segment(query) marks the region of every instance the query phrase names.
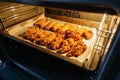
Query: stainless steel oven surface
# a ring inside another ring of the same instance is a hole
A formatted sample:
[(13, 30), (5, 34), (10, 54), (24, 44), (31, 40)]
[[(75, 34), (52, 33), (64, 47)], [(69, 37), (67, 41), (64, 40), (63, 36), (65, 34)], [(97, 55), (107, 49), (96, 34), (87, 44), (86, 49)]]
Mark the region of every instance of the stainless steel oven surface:
[[(94, 79), (100, 80), (113, 79), (116, 72), (111, 70), (111, 68), (116, 66), (110, 66), (114, 64), (117, 65), (116, 70), (119, 66), (117, 62), (118, 62), (118, 54), (119, 44), (119, 32), (120, 28), (119, 25), (120, 21), (119, 14), (119, 8), (118, 3), (113, 1), (114, 4), (110, 4), (106, 2), (95, 2), (73, 1), (69, 1), (71, 2), (65, 1), (38, 1), (40, 0), (32, 1), (31, 0), (25, 1), (18, 1), (16, 0), (11, 2), (7, 1), (0, 1), (1, 5), (0, 6), (0, 35), (1, 53), (1, 66), (5, 65), (3, 70), (1, 69), (2, 72), (6, 71), (7, 72), (11, 72), (12, 70), (16, 71), (12, 73), (7, 73), (7, 75), (11, 74), (13, 75), (9, 76), (11, 80), (15, 78), (13, 77), (15, 73), (19, 73), (15, 76), (17, 80), (21, 75), (24, 80), (28, 79), (28, 80), (32, 79), (43, 80), (80, 80), (78, 79), (89, 80)], [(112, 73), (113, 71), (114, 76), (107, 77), (109, 69)], [(2, 78), (6, 77), (1, 72)]]

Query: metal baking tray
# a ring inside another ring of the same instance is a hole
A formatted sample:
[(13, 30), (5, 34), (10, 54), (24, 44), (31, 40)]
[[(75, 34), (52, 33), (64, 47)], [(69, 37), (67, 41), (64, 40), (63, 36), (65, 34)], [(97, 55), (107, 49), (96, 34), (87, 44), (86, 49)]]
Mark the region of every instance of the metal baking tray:
[[(28, 43), (29, 43), (29, 45), (39, 50), (52, 55), (54, 56), (62, 59), (69, 62), (81, 67), (87, 69), (89, 69), (89, 65), (91, 64), (91, 61), (93, 57), (93, 53), (92, 52), (94, 45), (94, 43), (96, 39), (96, 32), (97, 32), (95, 28), (91, 28), (87, 26), (81, 26), (76, 24), (70, 23), (68, 24), (77, 25), (79, 27), (81, 27), (86, 28), (93, 31), (93, 35), (91, 39), (89, 40), (87, 40), (83, 39), (83, 41), (87, 46), (87, 48), (85, 52), (79, 56), (77, 57), (68, 57), (64, 55), (66, 54), (62, 54), (56, 53), (56, 51), (49, 49), (46, 47), (30, 41), (21, 37), (22, 36), (18, 36), (20, 35), (27, 31), (28, 28), (30, 27), (34, 27), (33, 24), (40, 19), (44, 18), (45, 16), (46, 15), (42, 14), (38, 16), (30, 19), (28, 20), (18, 24), (10, 27), (6, 29), (6, 32), (13, 37), (14, 37), (20, 40), (21, 41)], [(64, 23), (66, 23), (68, 22), (57, 20), (47, 17), (49, 19), (53, 21)]]

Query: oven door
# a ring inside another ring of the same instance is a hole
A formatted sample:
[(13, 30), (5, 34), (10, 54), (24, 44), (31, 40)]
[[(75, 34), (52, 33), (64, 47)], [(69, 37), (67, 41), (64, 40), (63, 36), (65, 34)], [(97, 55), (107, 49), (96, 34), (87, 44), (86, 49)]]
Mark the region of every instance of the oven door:
[(0, 45), (0, 80), (35, 80), (33, 78), (19, 69), (18, 68), (18, 67), (14, 65), (14, 63), (9, 60), (5, 54), (6, 54), (6, 51), (2, 45), (1, 46), (1, 40), (0, 43), (1, 47)]

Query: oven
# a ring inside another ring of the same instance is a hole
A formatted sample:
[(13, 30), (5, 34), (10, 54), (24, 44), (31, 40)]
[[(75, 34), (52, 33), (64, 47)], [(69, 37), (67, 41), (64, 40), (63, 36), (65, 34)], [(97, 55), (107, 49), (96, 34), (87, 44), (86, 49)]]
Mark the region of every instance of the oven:
[[(106, 5), (98, 4), (100, 5), (92, 4), (87, 4), (77, 1), (46, 1), (48, 0), (42, 1), (37, 0), (35, 1), (22, 1), (16, 0), (11, 2), (7, 1), (1, 1), (0, 14), (0, 29), (1, 35), (0, 33), (1, 48), (4, 54), (1, 54), (1, 61), (13, 66), (31, 79), (44, 80), (76, 80), (82, 79), (85, 80), (89, 80), (94, 79), (101, 80), (105, 79), (103, 76), (107, 75), (107, 71), (109, 70), (110, 64), (114, 58), (119, 55), (117, 51), (115, 51), (119, 49), (119, 25), (120, 21), (119, 14), (119, 10), (115, 7), (109, 7)], [(102, 1), (101, 1), (101, 3), (107, 3)]]

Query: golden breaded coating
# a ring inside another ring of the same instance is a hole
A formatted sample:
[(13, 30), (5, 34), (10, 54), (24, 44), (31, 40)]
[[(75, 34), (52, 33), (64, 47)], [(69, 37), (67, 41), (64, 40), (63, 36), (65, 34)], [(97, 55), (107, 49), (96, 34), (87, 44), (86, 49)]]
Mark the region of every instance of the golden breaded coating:
[(57, 32), (60, 33), (64, 33), (69, 29), (70, 25), (71, 24), (64, 24), (64, 25), (58, 28)]
[(49, 35), (45, 35), (47, 36), (40, 40), (42, 41), (38, 42), (42, 45), (47, 46), (48, 45), (55, 39), (56, 35), (57, 34), (51, 33), (47, 34)]
[(25, 33), (24, 32), (22, 36), (25, 38), (30, 39), (28, 40), (33, 40), (33, 37), (34, 39), (37, 35), (38, 34), (42, 34), (42, 31), (38, 29), (40, 28), (33, 27), (29, 28), (28, 29)]
[(55, 24), (55, 22), (51, 22), (47, 24), (44, 28), (46, 30), (50, 30), (50, 28), (52, 28)]
[(58, 50), (58, 54), (59, 52), (60, 54), (68, 52), (71, 48), (70, 46), (63, 46)]
[(69, 38), (67, 39), (62, 41), (61, 45), (58, 51), (58, 53), (64, 53), (69, 51), (75, 44), (75, 42), (73, 38)]
[(51, 29), (52, 31), (57, 32), (57, 29), (63, 25), (60, 23), (55, 23), (55, 24)]
[(65, 56), (72, 57), (72, 56), (76, 57), (80, 56), (87, 48), (86, 44), (82, 41), (78, 41), (76, 46), (72, 47), (70, 51), (66, 53), (68, 54)]
[(44, 19), (41, 19), (35, 23), (33, 24), (39, 27), (40, 28), (44, 28), (47, 24), (51, 22), (52, 21), (45, 19), (47, 18), (42, 18)]
[(84, 28), (79, 28), (77, 31), (81, 36), (88, 40), (91, 39), (92, 35), (93, 37), (93, 32), (90, 30), (88, 30)]
[(82, 36), (86, 38), (85, 39), (89, 40), (89, 38), (90, 40), (93, 35), (93, 32), (89, 30), (85, 30), (87, 31), (84, 31)]
[(74, 53), (73, 54), (74, 57), (77, 57), (83, 53), (83, 47), (79, 45), (79, 46), (76, 47), (76, 52)]
[(73, 25), (72, 25), (65, 31), (68, 32), (73, 32), (77, 30), (79, 28), (77, 26)]
[(50, 48), (54, 50), (58, 49), (59, 48), (62, 41), (63, 41), (63, 37), (61, 35), (57, 35), (57, 36), (54, 40), (50, 45)]
[(29, 40), (40, 44), (43, 45), (48, 45), (49, 44), (55, 39), (56, 35), (55, 33), (48, 31), (42, 30), (38, 28), (34, 28), (36, 27), (28, 29), (28, 31), (23, 34), (23, 38), (24, 37)]
[(77, 32), (73, 31), (75, 32), (71, 31), (73, 32), (69, 31), (67, 31), (65, 37), (68, 38), (73, 38), (75, 40), (82, 40), (82, 39), (81, 35)]

